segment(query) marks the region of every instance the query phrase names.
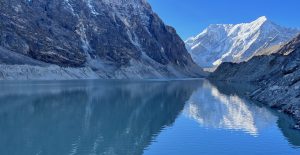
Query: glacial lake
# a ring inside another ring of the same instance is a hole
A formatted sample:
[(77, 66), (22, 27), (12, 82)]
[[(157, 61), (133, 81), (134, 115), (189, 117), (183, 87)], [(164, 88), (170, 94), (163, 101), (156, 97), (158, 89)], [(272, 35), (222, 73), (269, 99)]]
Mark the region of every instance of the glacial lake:
[(248, 155), (300, 155), (300, 131), (291, 129), (292, 119), (275, 111), (248, 100), (241, 95), (241, 90), (225, 85), (217, 85), (202, 79), (198, 80), (160, 81), (97, 81), (90, 80), (82, 81), (42, 81), (38, 82), (32, 81), (0, 81), (0, 155), (143, 155), (197, 155), (201, 154), (208, 155), (220, 154), (225, 155), (235, 155), (239, 154)]

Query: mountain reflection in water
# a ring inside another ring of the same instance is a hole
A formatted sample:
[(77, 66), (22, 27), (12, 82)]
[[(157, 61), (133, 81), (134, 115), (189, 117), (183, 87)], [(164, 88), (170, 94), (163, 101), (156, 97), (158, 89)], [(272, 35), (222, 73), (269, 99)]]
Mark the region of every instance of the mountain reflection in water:
[(271, 124), (273, 124), (277, 121), (277, 117), (273, 115), (270, 111), (265, 108), (252, 104), (248, 104), (246, 99), (241, 99), (238, 95), (234, 94), (226, 95), (221, 93), (216, 87), (212, 85), (207, 81), (205, 81), (202, 86), (195, 92), (192, 95), (188, 101), (186, 106), (185, 113), (190, 117), (197, 121), (201, 125), (205, 127), (219, 128), (224, 129), (235, 130), (239, 130), (244, 131), (254, 136), (259, 134), (259, 129), (266, 127)]
[[(167, 128), (171, 128), (178, 118), (186, 115), (194, 120), (202, 126), (209, 128), (216, 128), (227, 130), (241, 131), (256, 136), (260, 134), (260, 130), (277, 122), (278, 117), (267, 109), (253, 104), (235, 94), (228, 95), (220, 92), (218, 88), (205, 80), (192, 80), (188, 81), (64, 81), (30, 82), (1, 82), (0, 87), (0, 154), (18, 155), (49, 154), (83, 155), (87, 154), (130, 155), (140, 155), (155, 142), (156, 138)], [(293, 145), (299, 146), (298, 132), (291, 134), (292, 130), (288, 128), (288, 124), (280, 123), (280, 129)]]
[(178, 82), (110, 82), (94, 82), (80, 83), (76, 82), (66, 82), (47, 84), (42, 83), (22, 84), (11, 84), (1, 85), (0, 101), (1, 99), (0, 112), (0, 154), (21, 154), (25, 155), (40, 154), (121, 154), (125, 155), (142, 154), (143, 151), (163, 128), (172, 124), (183, 109), (185, 102), (197, 87), (193, 82), (188, 82), (183, 86)]

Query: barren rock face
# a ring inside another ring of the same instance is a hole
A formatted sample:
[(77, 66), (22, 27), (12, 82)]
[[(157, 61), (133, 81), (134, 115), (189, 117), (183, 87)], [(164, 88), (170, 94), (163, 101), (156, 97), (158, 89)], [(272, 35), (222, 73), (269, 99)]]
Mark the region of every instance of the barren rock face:
[[(183, 42), (176, 33), (174, 29), (165, 25), (157, 15), (152, 10), (149, 4), (144, 0), (53, 0), (49, 1), (41, 0), (2, 0), (0, 3), (0, 45), (6, 49), (32, 58), (36, 60), (65, 67), (77, 67), (88, 66), (96, 70), (103, 72), (109, 72), (113, 75), (115, 71), (139, 64), (139, 65), (152, 68), (144, 71), (156, 71), (160, 74), (167, 76), (177, 76), (175, 75), (194, 76), (199, 75), (201, 69), (196, 66), (187, 52)], [(108, 71), (106, 66), (111, 67)]]

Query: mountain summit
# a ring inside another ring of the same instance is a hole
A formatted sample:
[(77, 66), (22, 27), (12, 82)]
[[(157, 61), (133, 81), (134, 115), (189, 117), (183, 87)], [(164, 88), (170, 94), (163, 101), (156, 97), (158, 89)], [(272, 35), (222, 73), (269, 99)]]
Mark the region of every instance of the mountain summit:
[(248, 23), (235, 24), (219, 24), (211, 25), (198, 35), (194, 37), (189, 38), (185, 43), (187, 48), (195, 62), (200, 66), (204, 68), (212, 68), (219, 65), (223, 62), (241, 62), (247, 60), (255, 55), (258, 55), (265, 52), (269, 48), (276, 48), (285, 43), (297, 35), (300, 31), (296, 29), (286, 28), (278, 25), (269, 20), (264, 16), (263, 16), (252, 22)]

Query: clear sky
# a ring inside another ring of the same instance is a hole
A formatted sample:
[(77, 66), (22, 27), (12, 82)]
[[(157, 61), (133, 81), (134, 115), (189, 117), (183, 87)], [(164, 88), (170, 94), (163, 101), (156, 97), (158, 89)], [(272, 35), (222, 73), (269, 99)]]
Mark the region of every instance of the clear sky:
[(155, 12), (163, 19), (165, 23), (174, 27), (175, 27), (178, 33), (184, 40), (199, 33), (210, 24), (234, 24), (239, 23), (248, 22), (252, 21), (261, 16), (265, 16), (272, 21), (280, 25), (290, 27), (296, 28), (300, 28), (300, 0), (148, 0), (152, 7)]

